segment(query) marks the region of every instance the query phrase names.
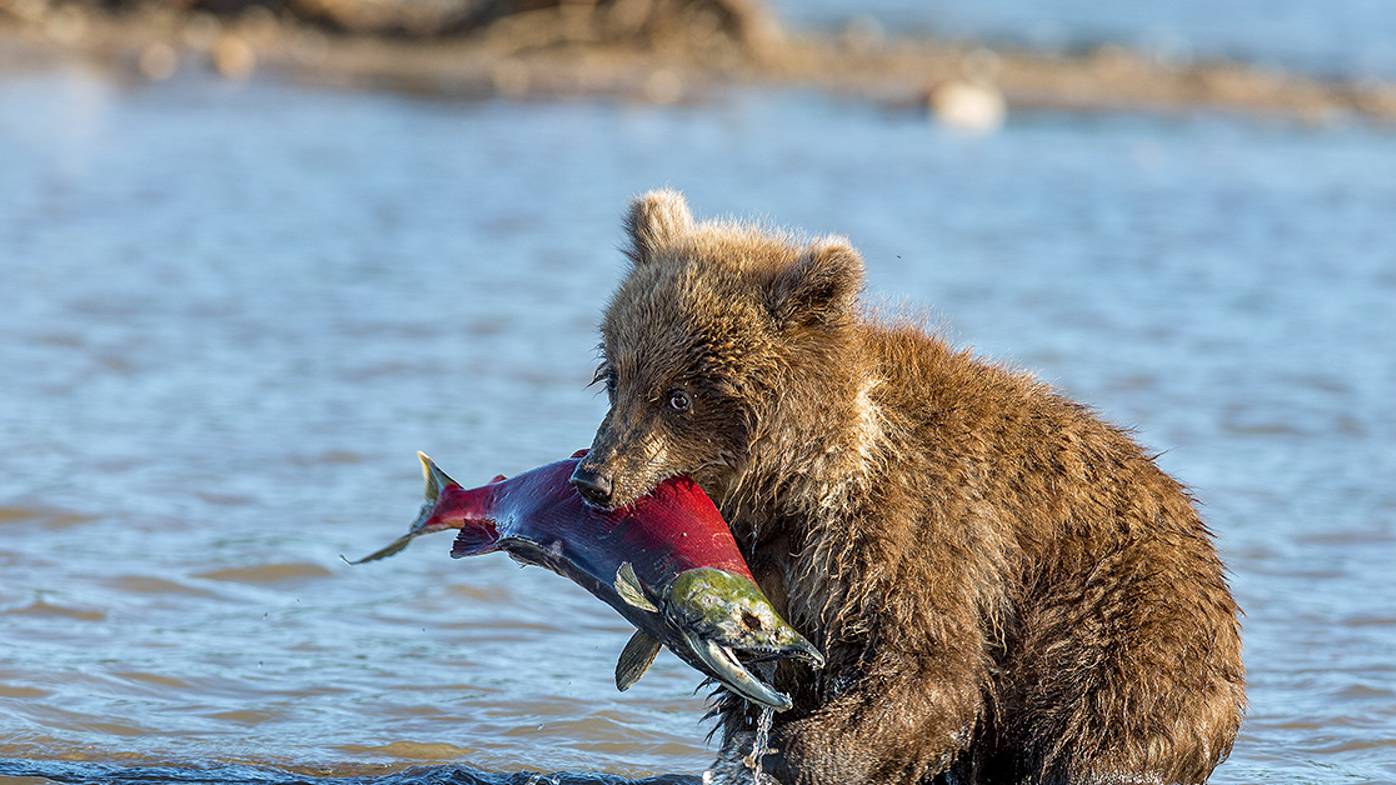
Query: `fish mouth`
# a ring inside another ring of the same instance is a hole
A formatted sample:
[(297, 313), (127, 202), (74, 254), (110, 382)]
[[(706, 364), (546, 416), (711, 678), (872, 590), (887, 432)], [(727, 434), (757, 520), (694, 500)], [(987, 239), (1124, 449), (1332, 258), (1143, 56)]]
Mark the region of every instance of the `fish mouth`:
[(802, 639), (788, 647), (780, 648), (761, 646), (746, 647), (729, 645), (685, 631), (682, 635), (694, 656), (706, 666), (712, 676), (729, 689), (751, 702), (780, 711), (792, 708), (793, 700), (753, 673), (748, 666), (773, 662), (783, 659), (798, 659), (806, 662), (816, 669), (824, 667), (824, 658), (813, 645)]
[[(786, 659), (802, 660), (816, 669), (822, 668), (826, 660), (815, 647), (781, 617), (751, 577), (712, 567), (698, 567), (680, 572), (667, 589), (667, 600), (660, 603), (671, 629), (677, 631), (701, 669), (747, 700), (779, 710), (791, 709), (791, 699), (752, 672), (748, 666)], [(763, 674), (773, 672), (771, 668), (762, 670)]]
[(825, 666), (825, 660), (821, 652), (808, 641), (801, 637), (785, 647), (772, 647), (760, 645), (745, 646), (739, 645), (731, 647), (747, 662), (753, 664), (762, 664), (789, 659), (805, 662), (817, 671)]

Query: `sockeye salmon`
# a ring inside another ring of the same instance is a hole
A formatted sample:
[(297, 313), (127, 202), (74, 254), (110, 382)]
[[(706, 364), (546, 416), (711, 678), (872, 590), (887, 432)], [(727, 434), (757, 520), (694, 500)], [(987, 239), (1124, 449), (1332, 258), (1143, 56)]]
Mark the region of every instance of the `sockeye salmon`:
[(427, 455), (419, 453), (426, 482), (426, 501), (408, 533), (353, 565), (398, 554), (418, 535), (450, 529), (459, 530), (451, 554), (455, 559), (503, 550), (520, 563), (545, 567), (577, 583), (616, 610), (638, 629), (621, 653), (615, 672), (616, 686), (624, 692), (646, 672), (662, 644), (687, 663), (752, 702), (783, 711), (791, 706), (791, 699), (752, 674), (746, 665), (786, 658), (802, 659), (817, 668), (824, 664), (821, 653), (783, 619), (759, 589), (724, 519), (706, 494), (689, 478), (670, 478), (630, 506), (609, 512), (587, 505), (569, 481), (583, 451), (569, 459), (541, 466), (509, 479), (499, 476), (488, 484), (468, 490), (447, 475)]

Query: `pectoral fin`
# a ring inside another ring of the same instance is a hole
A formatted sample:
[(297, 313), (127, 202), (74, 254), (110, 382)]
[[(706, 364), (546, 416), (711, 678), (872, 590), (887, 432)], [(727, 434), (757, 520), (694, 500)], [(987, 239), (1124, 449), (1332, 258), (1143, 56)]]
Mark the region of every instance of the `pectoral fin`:
[(660, 649), (660, 642), (642, 630), (637, 630), (627, 643), (619, 657), (615, 672), (615, 682), (619, 691), (626, 691), (643, 676), (655, 659)]
[(629, 562), (624, 562), (619, 567), (614, 583), (614, 587), (622, 599), (630, 605), (643, 610), (656, 613), (660, 610), (648, 599), (641, 583), (632, 566)]

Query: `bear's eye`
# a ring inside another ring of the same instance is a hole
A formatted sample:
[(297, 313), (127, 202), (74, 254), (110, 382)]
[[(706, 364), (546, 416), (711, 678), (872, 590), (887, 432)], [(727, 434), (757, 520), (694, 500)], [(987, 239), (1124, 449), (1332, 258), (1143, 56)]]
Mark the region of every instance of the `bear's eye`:
[(668, 404), (671, 410), (680, 413), (687, 412), (691, 407), (691, 399), (688, 393), (679, 389), (674, 389), (669, 392), (668, 397)]

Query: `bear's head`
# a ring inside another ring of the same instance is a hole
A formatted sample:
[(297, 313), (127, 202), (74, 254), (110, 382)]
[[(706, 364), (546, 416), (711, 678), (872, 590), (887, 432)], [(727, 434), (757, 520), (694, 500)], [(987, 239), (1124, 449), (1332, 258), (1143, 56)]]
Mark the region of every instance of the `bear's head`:
[(856, 326), (857, 301), (863, 278), (862, 260), (846, 240), (833, 236), (805, 242), (786, 234), (730, 222), (695, 222), (682, 195), (668, 190), (648, 193), (633, 201), (625, 222), (631, 268), (606, 309), (602, 324), (602, 361), (594, 380), (605, 385), (611, 406), (572, 482), (590, 503), (608, 509), (628, 505), (668, 477), (687, 474), (717, 499), (743, 472), (755, 439), (774, 428), (789, 411), (819, 406), (820, 393), (835, 390), (843, 350)]

